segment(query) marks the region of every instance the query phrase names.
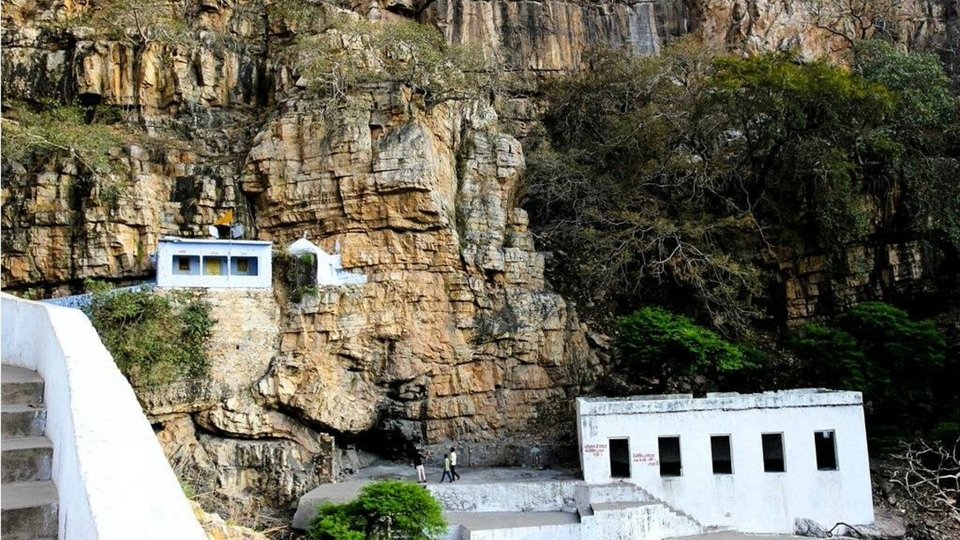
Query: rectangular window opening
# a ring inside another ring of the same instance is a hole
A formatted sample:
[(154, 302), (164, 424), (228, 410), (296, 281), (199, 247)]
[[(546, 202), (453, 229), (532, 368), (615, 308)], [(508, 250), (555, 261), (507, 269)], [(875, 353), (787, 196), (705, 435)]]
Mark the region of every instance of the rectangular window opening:
[(203, 259), (203, 275), (210, 276), (227, 276), (227, 257), (223, 256), (205, 256)]
[(785, 472), (785, 464), (782, 433), (776, 433), (772, 434), (762, 434), (762, 444), (764, 467), (764, 472)]
[(711, 445), (713, 465), (713, 474), (732, 474), (732, 467), (731, 444), (729, 435), (723, 435), (719, 436), (711, 436)]
[(681, 476), (682, 470), (680, 447), (680, 438), (676, 436), (670, 437), (660, 437), (658, 441), (660, 465), (660, 475), (663, 477), (674, 477)]
[(610, 474), (612, 478), (630, 478), (630, 452), (628, 439), (609, 439), (610, 453)]
[(173, 258), (172, 273), (178, 275), (199, 275), (200, 271), (200, 256), (174, 255)]
[(258, 259), (255, 257), (231, 257), (231, 275), (254, 276), (258, 275)]
[(832, 429), (825, 431), (814, 432), (817, 466), (818, 470), (838, 470), (836, 450), (835, 433)]

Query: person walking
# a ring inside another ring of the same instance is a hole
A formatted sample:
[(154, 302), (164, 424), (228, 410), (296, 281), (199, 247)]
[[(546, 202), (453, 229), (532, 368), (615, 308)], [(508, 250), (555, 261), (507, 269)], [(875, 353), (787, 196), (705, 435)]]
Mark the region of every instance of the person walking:
[(456, 471), (457, 459), (457, 455), (455, 447), (451, 447), (449, 457), (450, 462), (451, 482), (455, 481), (460, 479), (460, 475)]
[(418, 483), (426, 483), (427, 481), (423, 463), (423, 457), (419, 449), (415, 449), (413, 460), (414, 465), (417, 473)]
[(449, 478), (451, 483), (453, 482), (453, 477), (451, 474), (451, 464), (450, 459), (448, 454), (444, 454), (443, 473), (440, 482), (442, 484), (444, 479)]

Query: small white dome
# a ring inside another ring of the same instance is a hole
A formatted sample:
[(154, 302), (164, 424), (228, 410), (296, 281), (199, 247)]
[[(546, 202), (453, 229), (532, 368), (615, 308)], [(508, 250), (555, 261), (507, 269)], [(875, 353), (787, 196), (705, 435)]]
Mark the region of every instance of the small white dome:
[(305, 238), (301, 238), (292, 243), (287, 249), (288, 253), (295, 255), (300, 255), (310, 253), (314, 254), (323, 253), (323, 250)]

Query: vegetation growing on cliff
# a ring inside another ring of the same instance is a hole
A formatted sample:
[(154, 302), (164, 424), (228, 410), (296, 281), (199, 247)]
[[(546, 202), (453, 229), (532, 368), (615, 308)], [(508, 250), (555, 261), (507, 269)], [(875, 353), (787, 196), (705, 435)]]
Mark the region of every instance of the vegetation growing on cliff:
[(106, 37), (116, 40), (124, 40), (137, 45), (145, 44), (149, 42), (184, 43), (192, 40), (188, 21), (183, 15), (185, 11), (184, 5), (174, 0), (103, 0), (91, 4), (87, 9), (81, 10), (71, 23), (104, 29)]
[(121, 132), (109, 125), (95, 121), (87, 122), (87, 112), (77, 106), (55, 106), (36, 109), (22, 102), (6, 102), (5, 108), (9, 107), (9, 111), (2, 121), (3, 159), (25, 162), (42, 153), (61, 156), (75, 159), (92, 172), (104, 172), (110, 169), (110, 150), (120, 145), (122, 141)]
[(407, 86), (423, 96), (424, 101), (428, 106), (452, 99), (464, 99), (476, 96), (488, 86), (486, 80), (489, 76), (480, 53), (473, 48), (450, 45), (435, 27), (410, 21), (399, 21), (383, 24), (357, 19), (338, 19), (326, 32), (299, 36), (294, 50), (298, 70), (318, 96), (341, 100), (351, 92), (366, 85), (381, 83), (399, 83)]
[(159, 294), (148, 290), (113, 290), (101, 284), (88, 282), (87, 289), (93, 293), (87, 312), (103, 343), (110, 352), (121, 371), (136, 386), (161, 384), (184, 378), (198, 378), (205, 375), (209, 365), (206, 350), (208, 340), (215, 322), (211, 317), (209, 303), (184, 292)]
[[(788, 53), (768, 53), (749, 58), (719, 56), (699, 45), (683, 42), (656, 58), (634, 58), (606, 50), (593, 54), (590, 70), (547, 86), (546, 136), (529, 155), (527, 207), (543, 246), (558, 254), (556, 283), (600, 317), (627, 313), (646, 303), (664, 304), (732, 335), (745, 335), (775, 304), (768, 295), (779, 260), (806, 253), (825, 253), (838, 270), (846, 264), (845, 249), (852, 240), (881, 232), (892, 222), (936, 243), (954, 226), (960, 197), (956, 102), (942, 69), (934, 57), (903, 53), (876, 45), (862, 47), (853, 71), (822, 61), (803, 62)], [(590, 275), (592, 287), (581, 287), (577, 277)]]
[(328, 504), (321, 506), (308, 531), (308, 539), (313, 540), (362, 540), (367, 539), (390, 540), (394, 539), (415, 540), (429, 540), (446, 531), (446, 524), (440, 504), (428, 491), (418, 484), (394, 480), (384, 480), (365, 486), (356, 500), (345, 504)]
[(273, 258), (273, 264), (276, 274), (288, 288), (291, 302), (299, 303), (306, 295), (317, 295), (317, 260), (315, 254), (291, 255), (283, 251), (274, 253)]

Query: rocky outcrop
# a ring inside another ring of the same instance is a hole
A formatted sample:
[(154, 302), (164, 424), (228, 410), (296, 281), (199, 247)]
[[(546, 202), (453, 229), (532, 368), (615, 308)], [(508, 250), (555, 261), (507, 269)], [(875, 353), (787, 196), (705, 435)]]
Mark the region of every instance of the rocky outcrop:
[(874, 0), (867, 2), (848, 0), (803, 0), (788, 2), (776, 0), (697, 0), (696, 5), (697, 33), (702, 39), (733, 47), (749, 54), (769, 50), (796, 50), (805, 58), (830, 57), (843, 60), (855, 41), (880, 35), (891, 38), (905, 46), (921, 44), (944, 30), (947, 14), (947, 5), (933, 0)]
[(207, 535), (208, 540), (267, 540), (267, 536), (252, 529), (227, 523), (223, 518), (216, 513), (208, 513), (198, 504), (194, 502), (192, 506), (195, 516)]
[(632, 2), (610, 2), (588, 3), (563, 0), (542, 2), (524, 1), (438, 0), (422, 6), (419, 17), (424, 21), (436, 24), (451, 43), (475, 45), (505, 70), (544, 73), (575, 70), (581, 67), (585, 54), (592, 46), (622, 49), (643, 55), (656, 54), (669, 38), (685, 34), (695, 22), (690, 19), (690, 13), (685, 2), (670, 0)]
[[(577, 319), (560, 297), (544, 290), (543, 257), (534, 250), (524, 211), (509, 207), (524, 161), (517, 140), (496, 131), (496, 113), (482, 103), (449, 104), (414, 113), (398, 91), (392, 101), (382, 101), (373, 91), (332, 116), (292, 110), (271, 123), (257, 138), (243, 186), (256, 195), (256, 211), (265, 232), (282, 241), (311, 229), (331, 249), (335, 239), (342, 245), (344, 266), (368, 274), (366, 286), (324, 289), (291, 308), (281, 332), (280, 352), (258, 390), (276, 405), (334, 432), (361, 434), (370, 430), (398, 432), (400, 439), (429, 443), (455, 439), (490, 440), (506, 436), (536, 417), (538, 405), (561, 397), (581, 384), (574, 372), (587, 370), (593, 359)], [(293, 208), (283, 202), (293, 189), (302, 203)]]

